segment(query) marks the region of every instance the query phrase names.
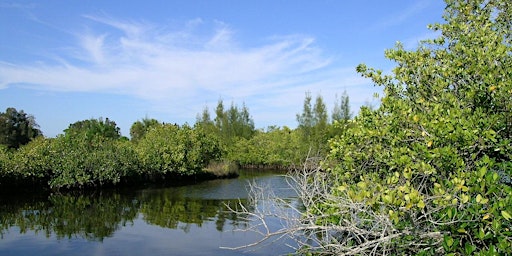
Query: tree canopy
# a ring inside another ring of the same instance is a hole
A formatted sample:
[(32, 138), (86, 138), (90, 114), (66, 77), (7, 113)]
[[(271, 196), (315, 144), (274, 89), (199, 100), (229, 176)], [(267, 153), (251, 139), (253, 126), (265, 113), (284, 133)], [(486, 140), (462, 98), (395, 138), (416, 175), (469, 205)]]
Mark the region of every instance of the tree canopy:
[(320, 216), (317, 223), (340, 225), (339, 229), (350, 230), (343, 238), (334, 236), (337, 253), (356, 254), (379, 249), (384, 254), (449, 254), (511, 254), (512, 190), (510, 180), (512, 173), (512, 78), (511, 5), (509, 1), (499, 0), (494, 1), (474, 0), (468, 1), (448, 0), (444, 15), (445, 23), (431, 25), (432, 30), (440, 32), (440, 36), (431, 40), (422, 41), (416, 50), (407, 50), (399, 43), (384, 55), (397, 64), (391, 75), (386, 75), (381, 71), (359, 64), (357, 71), (385, 89), (380, 108), (373, 110), (364, 107), (350, 124), (338, 124), (338, 128), (343, 130), (343, 134), (330, 141), (331, 150), (325, 167), (335, 179), (329, 192), (331, 196), (311, 210)]
[(72, 124), (70, 124), (68, 128), (64, 130), (65, 135), (70, 136), (84, 135), (87, 138), (91, 138), (95, 136), (99, 136), (103, 138), (115, 139), (119, 139), (121, 136), (120, 129), (115, 122), (107, 118), (104, 121), (103, 118), (96, 119), (92, 118), (87, 120), (78, 121)]
[(42, 134), (38, 127), (39, 127), (35, 121), (34, 117), (26, 114), (23, 110), (18, 111), (14, 108), (7, 108), (5, 112), (0, 112), (0, 144), (7, 146), (9, 148), (18, 148), (22, 145), (24, 145), (31, 141), (34, 138)]
[(133, 123), (130, 129), (130, 132), (131, 140), (135, 142), (138, 141), (143, 138), (148, 131), (152, 128), (158, 126), (160, 123), (155, 119), (146, 117), (141, 120), (137, 121)]

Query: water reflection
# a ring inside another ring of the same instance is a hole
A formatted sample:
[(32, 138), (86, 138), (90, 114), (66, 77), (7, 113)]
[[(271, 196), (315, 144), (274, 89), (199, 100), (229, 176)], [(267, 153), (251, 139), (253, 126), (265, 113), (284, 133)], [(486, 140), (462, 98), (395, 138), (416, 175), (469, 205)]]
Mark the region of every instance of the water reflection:
[[(189, 186), (169, 188), (157, 188), (132, 191), (106, 191), (84, 194), (76, 193), (29, 196), (0, 196), (0, 236), (4, 243), (0, 242), (0, 254), (15, 254), (20, 253), (57, 255), (58, 254), (86, 254), (109, 255), (115, 247), (116, 254), (136, 254), (148, 251), (155, 253), (169, 254), (169, 250), (184, 255), (209, 255), (221, 246), (247, 244), (253, 242), (255, 238), (251, 235), (228, 232), (251, 225), (246, 219), (229, 211), (228, 206), (236, 207), (241, 204), (250, 210), (255, 207), (248, 202), (247, 187), (249, 179), (267, 183), (285, 197), (293, 197), (284, 178), (274, 174), (260, 175), (245, 172), (239, 179), (211, 181)], [(67, 241), (74, 244), (73, 249), (63, 249), (59, 241)], [(270, 254), (264, 250), (252, 254)], [(201, 239), (201, 247), (193, 243)], [(287, 249), (278, 249), (285, 254)], [(270, 249), (273, 255), (278, 251)], [(221, 254), (230, 254), (224, 250)], [(169, 244), (169, 240), (177, 242)], [(134, 240), (142, 242), (137, 244)]]
[(239, 216), (229, 211), (228, 205), (235, 207), (240, 203), (247, 204), (247, 199), (235, 200), (219, 200), (195, 198), (178, 198), (174, 190), (167, 189), (145, 194), (141, 197), (143, 202), (139, 211), (143, 214), (143, 218), (148, 224), (156, 225), (167, 228), (176, 229), (178, 228), (188, 232), (192, 223), (201, 228), (203, 222), (208, 221), (215, 221), (217, 231), (223, 231), (227, 220), (231, 221), (230, 225), (240, 226)]
[(80, 237), (84, 239), (101, 241), (107, 237), (111, 237), (120, 226), (124, 226), (136, 218), (140, 207), (139, 201), (116, 193), (111, 192), (105, 193), (82, 195), (84, 194), (49, 195), (46, 200), (27, 200), (18, 197), (16, 200), (1, 200), (0, 207), (0, 216), (1, 220), (0, 227), (0, 234), (3, 238), (5, 231), (14, 226), (20, 229), (20, 233), (25, 233), (28, 231), (33, 231), (37, 233), (44, 233), (46, 237), (50, 237), (53, 233), (58, 239)]

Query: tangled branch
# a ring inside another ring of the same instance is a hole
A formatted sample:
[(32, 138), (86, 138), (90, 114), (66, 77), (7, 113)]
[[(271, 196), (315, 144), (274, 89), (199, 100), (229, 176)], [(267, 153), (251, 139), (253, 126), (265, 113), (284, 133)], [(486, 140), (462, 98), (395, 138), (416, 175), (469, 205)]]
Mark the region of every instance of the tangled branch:
[[(248, 223), (254, 223), (237, 231), (257, 233), (260, 239), (252, 243), (234, 247), (223, 247), (227, 249), (237, 250), (285, 240), (287, 245), (293, 248), (297, 254), (312, 252), (318, 255), (383, 255), (399, 253), (412, 253), (427, 249), (439, 253), (443, 252), (442, 242), (444, 234), (434, 227), (447, 224), (446, 220), (442, 221), (432, 217), (439, 209), (426, 209), (422, 213), (411, 214), (407, 217), (413, 224), (399, 229), (397, 224), (392, 221), (384, 208), (376, 209), (365, 202), (355, 202), (347, 196), (334, 196), (332, 192), (336, 178), (334, 174), (323, 171), (319, 168), (305, 168), (290, 173), (286, 176), (289, 186), (295, 190), (300, 201), (277, 197), (272, 188), (253, 182), (250, 186), (250, 199), (251, 205), (255, 205), (254, 209), (249, 210), (242, 205), (237, 210), (230, 209), (241, 216), (245, 216)], [(453, 219), (449, 222), (458, 222), (459, 220)], [(275, 221), (279, 221), (279, 225), (275, 225)], [(337, 209), (336, 213), (331, 211)], [(431, 198), (425, 200), (435, 200)]]

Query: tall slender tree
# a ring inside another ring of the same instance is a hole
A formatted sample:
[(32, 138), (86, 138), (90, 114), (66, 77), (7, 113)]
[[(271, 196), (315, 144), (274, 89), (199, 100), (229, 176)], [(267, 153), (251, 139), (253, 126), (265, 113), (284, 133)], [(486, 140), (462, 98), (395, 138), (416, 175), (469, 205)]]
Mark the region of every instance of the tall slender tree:
[[(303, 112), (301, 114), (297, 114), (298, 128), (302, 135), (302, 141), (305, 151), (312, 151), (312, 153), (317, 155), (325, 153), (327, 139), (328, 117), (326, 106), (321, 95), (318, 95), (315, 99), (314, 105), (312, 105), (312, 97), (310, 92), (306, 92), (303, 108)], [(308, 152), (304, 152), (305, 155)]]
[(346, 91), (347, 90), (345, 90), (339, 99), (337, 94), (334, 108), (332, 114), (332, 121), (347, 121), (351, 119), (352, 117), (352, 113), (350, 108), (349, 97)]
[(298, 124), (298, 129), (302, 132), (303, 136), (302, 135), (304, 144), (305, 143), (309, 143), (311, 136), (313, 132), (314, 120), (313, 110), (311, 100), (312, 102), (312, 97), (310, 92), (309, 91), (305, 93), (305, 98), (304, 100), (302, 113), (296, 115), (297, 120)]

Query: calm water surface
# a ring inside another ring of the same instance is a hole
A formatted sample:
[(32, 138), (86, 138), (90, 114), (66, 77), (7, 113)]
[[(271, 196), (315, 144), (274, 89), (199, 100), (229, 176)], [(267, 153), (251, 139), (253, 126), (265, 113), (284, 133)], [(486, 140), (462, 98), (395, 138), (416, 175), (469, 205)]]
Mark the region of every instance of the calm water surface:
[[(236, 250), (227, 250), (219, 247), (236, 247), (257, 241), (261, 237), (254, 233), (237, 231), (254, 223), (228, 211), (227, 205), (235, 206), (241, 203), (253, 212), (263, 202), (249, 202), (247, 188), (249, 182), (256, 182), (272, 191), (279, 197), (297, 201), (296, 195), (290, 187), (283, 176), (269, 172), (244, 171), (239, 178), (235, 179), (209, 181), (187, 186), (164, 188), (149, 188), (132, 191), (106, 191), (84, 194), (77, 193), (53, 195), (38, 195), (24, 196), (0, 195), (0, 255), (278, 255), (294, 252), (286, 244), (291, 242), (284, 239), (255, 248)], [(271, 222), (275, 229), (281, 228), (281, 222)]]

